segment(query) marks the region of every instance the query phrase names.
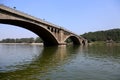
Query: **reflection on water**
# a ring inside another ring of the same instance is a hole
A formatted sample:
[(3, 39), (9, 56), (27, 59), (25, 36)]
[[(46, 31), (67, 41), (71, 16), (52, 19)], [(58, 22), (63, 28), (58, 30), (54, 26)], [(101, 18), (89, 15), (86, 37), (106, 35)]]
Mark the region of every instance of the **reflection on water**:
[(35, 60), (33, 59), (35, 59), (41, 54), (39, 53), (43, 50), (42, 46), (40, 49), (39, 46), (35, 46), (21, 45), (11, 45), (7, 44), (9, 45), (0, 45), (0, 71), (3, 72), (14, 70), (15, 70), (19, 67), (15, 67), (18, 65), (22, 65), (26, 64), (26, 65), (30, 63), (32, 63), (30, 62)]
[(36, 45), (0, 45), (0, 80), (120, 80), (120, 46), (103, 45), (97, 46), (98, 45), (86, 46), (71, 46), (51, 47), (44, 47)]

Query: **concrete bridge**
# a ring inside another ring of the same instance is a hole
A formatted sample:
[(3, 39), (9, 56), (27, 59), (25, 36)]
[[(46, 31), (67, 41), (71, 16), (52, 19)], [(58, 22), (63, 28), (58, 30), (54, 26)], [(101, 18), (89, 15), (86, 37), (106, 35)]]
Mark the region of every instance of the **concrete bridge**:
[(80, 36), (75, 34), (74, 33), (63, 28), (59, 26), (46, 21), (41, 19), (36, 18), (27, 14), (23, 13), (19, 11), (8, 7), (3, 5), (0, 5), (0, 23), (4, 24), (8, 24), (17, 26), (28, 29), (29, 30), (33, 32), (39, 36), (43, 39), (44, 45), (48, 46), (57, 45), (66, 45), (66, 42), (65, 42), (69, 37), (73, 42), (74, 44), (79, 45), (81, 45), (79, 44), (83, 45), (87, 44), (87, 40)]

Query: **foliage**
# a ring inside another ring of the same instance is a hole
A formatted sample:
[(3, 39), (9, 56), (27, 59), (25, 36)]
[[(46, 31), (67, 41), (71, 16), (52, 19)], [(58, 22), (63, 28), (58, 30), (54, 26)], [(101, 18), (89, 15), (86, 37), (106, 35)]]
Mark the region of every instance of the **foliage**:
[(35, 43), (40, 43), (44, 41), (39, 37), (38, 36), (35, 40)]
[(42, 42), (42, 39), (38, 37), (35, 39), (31, 37), (32, 38), (23, 38), (11, 39), (12, 38), (2, 39), (0, 42), (1, 43), (35, 43), (33, 42), (38, 43)]
[(14, 39), (6, 38), (8, 39), (4, 39), (0, 41), (0, 42), (5, 43), (15, 43), (15, 39)]
[(116, 41), (120, 41), (120, 29), (111, 29), (109, 30), (103, 31), (99, 31), (86, 33), (82, 35), (80, 36), (82, 36), (87, 39), (88, 39), (89, 42), (93, 41), (91, 42), (98, 41), (102, 41), (111, 40)]

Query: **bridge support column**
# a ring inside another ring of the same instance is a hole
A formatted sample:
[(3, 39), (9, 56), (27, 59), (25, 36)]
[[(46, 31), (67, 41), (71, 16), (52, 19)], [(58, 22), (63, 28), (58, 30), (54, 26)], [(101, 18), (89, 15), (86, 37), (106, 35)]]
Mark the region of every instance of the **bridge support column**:
[(88, 40), (85, 39), (85, 45), (88, 45)]
[(64, 31), (61, 29), (60, 28), (59, 35), (59, 45), (66, 45), (66, 42), (64, 42)]
[(85, 38), (84, 40), (80, 40), (80, 44), (83, 45), (87, 45), (88, 43), (88, 42)]
[(80, 45), (83, 45), (83, 40), (80, 40)]

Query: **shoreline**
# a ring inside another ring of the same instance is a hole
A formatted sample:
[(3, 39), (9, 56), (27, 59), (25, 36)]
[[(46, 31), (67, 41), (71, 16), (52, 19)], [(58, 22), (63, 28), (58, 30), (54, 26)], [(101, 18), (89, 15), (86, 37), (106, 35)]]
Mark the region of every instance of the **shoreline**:
[(6, 44), (11, 45), (18, 45), (16, 44), (23, 45), (43, 45), (43, 43), (0, 43), (0, 44), (4, 44), (8, 45)]

